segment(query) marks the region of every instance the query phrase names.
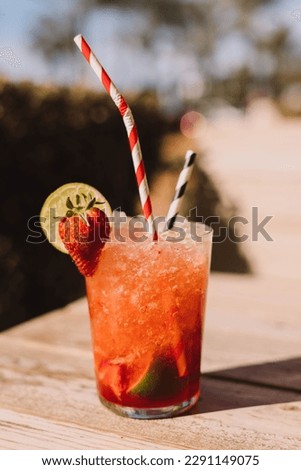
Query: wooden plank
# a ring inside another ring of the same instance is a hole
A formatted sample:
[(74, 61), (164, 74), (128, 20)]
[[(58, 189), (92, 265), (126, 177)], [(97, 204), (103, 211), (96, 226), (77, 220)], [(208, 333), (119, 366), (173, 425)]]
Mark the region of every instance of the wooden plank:
[[(107, 433), (104, 433), (99, 430), (96, 432), (88, 430), (80, 426), (74, 426), (64, 423), (58, 423), (47, 419), (8, 410), (1, 409), (0, 414), (1, 418), (0, 425), (0, 449), (5, 449), (24, 450), (28, 449), (35, 450), (45, 450), (62, 449), (75, 450), (79, 449), (91, 450), (95, 449), (100, 450), (112, 449), (116, 450), (131, 449), (149, 449), (149, 444), (141, 439), (135, 437), (135, 440)], [(164, 449), (163, 445), (153, 443), (153, 449)]]
[[(2, 335), (0, 343), (0, 371), (2, 384), (0, 402), (0, 417), (2, 422), (3, 409), (18, 413), (29, 415), (28, 424), (33, 419), (33, 428), (37, 427), (36, 417), (49, 422), (68, 426), (67, 434), (72, 449), (77, 444), (82, 450), (86, 444), (79, 437), (78, 428), (97, 434), (104, 448), (113, 448), (121, 437), (129, 441), (128, 448), (132, 448), (132, 442), (137, 442), (137, 448), (147, 442), (148, 448), (154, 448), (159, 444), (165, 448), (198, 449), (207, 448), (211, 449), (230, 448), (236, 449), (275, 448), (295, 449), (300, 447), (301, 409), (300, 394), (267, 389), (252, 385), (228, 382), (204, 376), (204, 393), (199, 409), (195, 409), (193, 414), (166, 420), (154, 420), (149, 422), (126, 419), (115, 415), (101, 405), (96, 395), (92, 371), (89, 367), (89, 353), (82, 353), (73, 349), (60, 350), (47, 345), (36, 344), (27, 340), (20, 340), (12, 346), (10, 339)], [(48, 448), (56, 448), (61, 429), (52, 428), (55, 436), (53, 441), (49, 440)], [(11, 439), (10, 431), (2, 427), (0, 437), (3, 442)], [(102, 437), (109, 435), (111, 440), (101, 441)], [(22, 441), (22, 434), (15, 439)], [(47, 423), (38, 423), (41, 428)]]
[(3, 333), (14, 340), (23, 339), (28, 339), (35, 342), (45, 344), (54, 345), (65, 348), (74, 348), (78, 350), (91, 350), (88, 307), (86, 298), (83, 298), (64, 307), (27, 322), (21, 324)]
[[(0, 335), (0, 375), (1, 385), (0, 408), (0, 421), (4, 422), (10, 412), (10, 426), (0, 426), (0, 441), (5, 448), (19, 448), (22, 444), (26, 426), (31, 426), (26, 445), (56, 449), (65, 426), (68, 443), (64, 441), (64, 448), (91, 448), (89, 442), (97, 443), (97, 448), (158, 448), (207, 449), (267, 449), (271, 448), (292, 449), (301, 449), (300, 358), (300, 338), (299, 291), (296, 284), (290, 283), (279, 299), (271, 294), (275, 288), (274, 282), (239, 276), (214, 275), (211, 279), (206, 323), (203, 362), (203, 397), (191, 414), (167, 420), (158, 420), (144, 422), (122, 418), (111, 413), (99, 403), (95, 390), (86, 299), (81, 300), (53, 313), (19, 326)], [(38, 429), (46, 439), (38, 442)], [(49, 425), (49, 434), (42, 432)], [(81, 431), (87, 440), (80, 439)]]

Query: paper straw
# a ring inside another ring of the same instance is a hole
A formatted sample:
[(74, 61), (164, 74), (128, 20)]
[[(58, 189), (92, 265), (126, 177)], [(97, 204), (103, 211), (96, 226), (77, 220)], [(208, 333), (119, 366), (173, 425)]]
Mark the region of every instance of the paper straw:
[(197, 154), (188, 149), (185, 156), (185, 163), (183, 168), (180, 174), (177, 182), (174, 196), (169, 208), (168, 213), (166, 217), (166, 222), (165, 226), (164, 231), (170, 230), (174, 225), (185, 191), (193, 169), (194, 162)]
[(148, 231), (153, 235), (153, 240), (157, 240), (158, 237), (155, 226), (149, 190), (138, 134), (136, 125), (131, 111), (127, 103), (116, 87), (107, 73), (100, 63), (88, 44), (82, 35), (77, 35), (74, 40), (76, 44), (100, 80), (107, 92), (111, 97), (118, 109), (123, 119), (127, 133), (138, 187), (140, 199), (144, 215), (148, 223)]

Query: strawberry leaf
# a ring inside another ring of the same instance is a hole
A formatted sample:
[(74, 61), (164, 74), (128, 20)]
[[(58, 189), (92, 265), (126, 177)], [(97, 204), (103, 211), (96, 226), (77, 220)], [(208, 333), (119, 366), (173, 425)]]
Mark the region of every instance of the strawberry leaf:
[(86, 208), (86, 210), (87, 210), (91, 209), (94, 205), (96, 200), (95, 196), (88, 204)]
[(68, 209), (73, 209), (74, 207), (74, 206), (69, 196), (66, 201), (66, 205)]

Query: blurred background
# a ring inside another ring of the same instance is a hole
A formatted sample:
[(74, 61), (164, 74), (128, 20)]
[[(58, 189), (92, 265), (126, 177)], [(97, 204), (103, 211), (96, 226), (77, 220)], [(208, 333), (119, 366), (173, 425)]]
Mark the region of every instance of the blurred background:
[[(43, 0), (2, 0), (0, 7), (0, 169), (1, 181), (0, 274), (0, 330), (68, 303), (84, 294), (84, 282), (68, 258), (57, 252), (46, 242), (28, 243), (27, 238), (32, 228), (39, 232), (36, 216), (48, 194), (62, 184), (77, 180), (93, 185), (103, 192), (114, 208), (120, 207), (130, 214), (141, 212), (125, 129), (117, 110), (74, 44), (73, 37), (80, 32), (84, 35), (116, 84), (130, 103), (138, 128), (156, 215), (166, 215), (186, 150), (190, 147), (198, 153), (198, 160), (182, 209), (184, 216), (194, 206), (203, 217), (220, 216), (220, 226), (229, 226), (231, 238), (214, 245), (212, 267), (216, 271), (283, 280), (283, 290), (287, 283), (300, 283), (301, 252), (298, 232), (301, 226), (299, 203), (301, 196), (300, 130), (301, 126), (301, 2), (292, 0), (149, 0), (145, 3), (140, 0)], [(252, 207), (258, 207), (258, 224), (267, 216), (274, 216), (265, 227), (273, 241), (268, 241), (260, 234), (254, 240), (254, 214)], [(245, 217), (249, 222), (235, 227), (230, 219), (237, 215)], [(247, 242), (238, 243), (242, 234), (248, 234)]]

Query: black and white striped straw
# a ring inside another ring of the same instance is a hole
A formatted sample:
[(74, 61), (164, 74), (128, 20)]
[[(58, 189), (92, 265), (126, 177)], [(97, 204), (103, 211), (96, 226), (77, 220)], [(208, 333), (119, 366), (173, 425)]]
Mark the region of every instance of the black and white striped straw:
[(186, 188), (192, 172), (196, 157), (196, 153), (188, 149), (185, 156), (185, 163), (183, 168), (180, 174), (177, 182), (174, 196), (169, 208), (168, 213), (166, 217), (166, 222), (165, 226), (164, 231), (170, 230), (174, 225)]

